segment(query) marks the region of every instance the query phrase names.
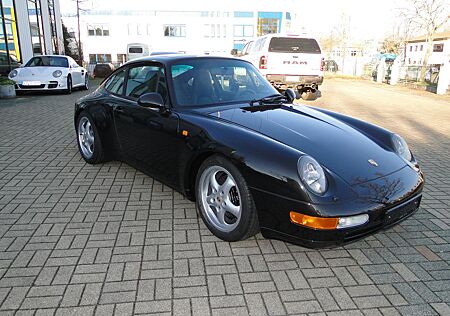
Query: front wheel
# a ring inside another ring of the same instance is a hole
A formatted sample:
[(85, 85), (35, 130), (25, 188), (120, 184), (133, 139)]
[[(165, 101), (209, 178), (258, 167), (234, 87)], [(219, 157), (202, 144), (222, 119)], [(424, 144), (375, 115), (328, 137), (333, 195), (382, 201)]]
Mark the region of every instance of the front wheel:
[(196, 200), (197, 208), (205, 224), (214, 235), (223, 240), (228, 241), (237, 241), (245, 239), (257, 233), (259, 228), (256, 208), (248, 187), (245, 180), (235, 166), (228, 160), (220, 156), (215, 155), (204, 161), (199, 170), (196, 180)]
[(72, 80), (70, 76), (68, 76), (67, 81), (67, 86), (64, 92), (67, 94), (71, 94), (72, 92)]
[(95, 164), (103, 162), (104, 158), (103, 148), (101, 142), (96, 126), (93, 122), (92, 117), (88, 113), (83, 111), (80, 114), (77, 120), (77, 140), (79, 151), (83, 158), (86, 162), (91, 164)]

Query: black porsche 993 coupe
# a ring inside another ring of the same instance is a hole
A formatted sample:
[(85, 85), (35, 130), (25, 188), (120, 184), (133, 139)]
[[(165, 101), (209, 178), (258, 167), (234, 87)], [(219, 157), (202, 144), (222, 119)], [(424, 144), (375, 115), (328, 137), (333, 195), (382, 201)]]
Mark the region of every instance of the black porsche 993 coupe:
[(384, 129), (356, 119), (326, 110), (293, 103), (296, 94), (291, 89), (280, 95), (250, 62), (237, 59), (205, 56), (161, 55), (134, 60), (117, 69), (92, 93), (75, 102), (74, 120), (79, 150), (85, 161), (92, 164), (113, 160), (124, 161), (165, 184), (181, 192), (196, 203), (198, 211), (206, 225), (215, 236), (227, 241), (238, 241), (249, 237), (260, 231), (264, 237), (279, 239), (309, 247), (329, 247), (352, 241), (393, 225), (412, 215), (419, 208), (424, 182), (424, 178), (416, 160), (402, 137)]

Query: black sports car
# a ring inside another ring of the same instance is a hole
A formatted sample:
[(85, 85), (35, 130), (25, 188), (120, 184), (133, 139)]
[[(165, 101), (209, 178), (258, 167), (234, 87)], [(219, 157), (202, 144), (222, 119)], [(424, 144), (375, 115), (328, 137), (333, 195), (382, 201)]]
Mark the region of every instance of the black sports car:
[(293, 104), (295, 92), (288, 89), (285, 94), (279, 94), (251, 64), (240, 59), (178, 55), (149, 57), (132, 61), (119, 68), (104, 81), (96, 91), (76, 102), (74, 119), (80, 153), (88, 163), (98, 163), (113, 159), (122, 160), (177, 190), (196, 202), (200, 215), (213, 234), (224, 240), (233, 241), (241, 240), (253, 235), (260, 230), (265, 237), (280, 239), (310, 247), (327, 247), (358, 239), (375, 231), (395, 224), (414, 213), (418, 209), (424, 182), (423, 174), (403, 138), (384, 129), (350, 117), (322, 109)]

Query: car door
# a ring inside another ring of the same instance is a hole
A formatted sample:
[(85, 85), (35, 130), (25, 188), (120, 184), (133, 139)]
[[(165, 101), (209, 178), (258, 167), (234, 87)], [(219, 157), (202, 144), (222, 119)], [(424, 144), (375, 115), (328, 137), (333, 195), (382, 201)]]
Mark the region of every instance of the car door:
[(178, 149), (181, 142), (181, 138), (178, 132), (178, 116), (171, 111), (142, 107), (136, 102), (140, 96), (146, 93), (156, 92), (161, 94), (168, 106), (168, 96), (164, 69), (162, 65), (150, 63), (132, 64), (127, 71), (124, 95), (120, 103), (113, 110), (117, 136), (124, 156), (139, 168), (144, 170), (173, 187), (177, 187), (179, 182), (178, 161)]

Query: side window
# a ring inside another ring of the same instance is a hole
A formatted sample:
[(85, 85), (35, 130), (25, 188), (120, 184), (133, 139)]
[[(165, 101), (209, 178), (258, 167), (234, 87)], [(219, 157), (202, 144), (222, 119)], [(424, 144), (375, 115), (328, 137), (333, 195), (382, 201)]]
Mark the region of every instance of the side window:
[(125, 69), (116, 73), (109, 79), (108, 80), (105, 85), (105, 89), (112, 93), (118, 94), (122, 94), (123, 92), (124, 83), (125, 77)]
[(156, 92), (160, 93), (166, 103), (167, 97), (167, 91), (164, 70), (162, 67), (154, 66), (139, 66), (137, 67), (130, 68), (127, 83), (125, 95), (133, 99), (138, 99), (142, 94)]

